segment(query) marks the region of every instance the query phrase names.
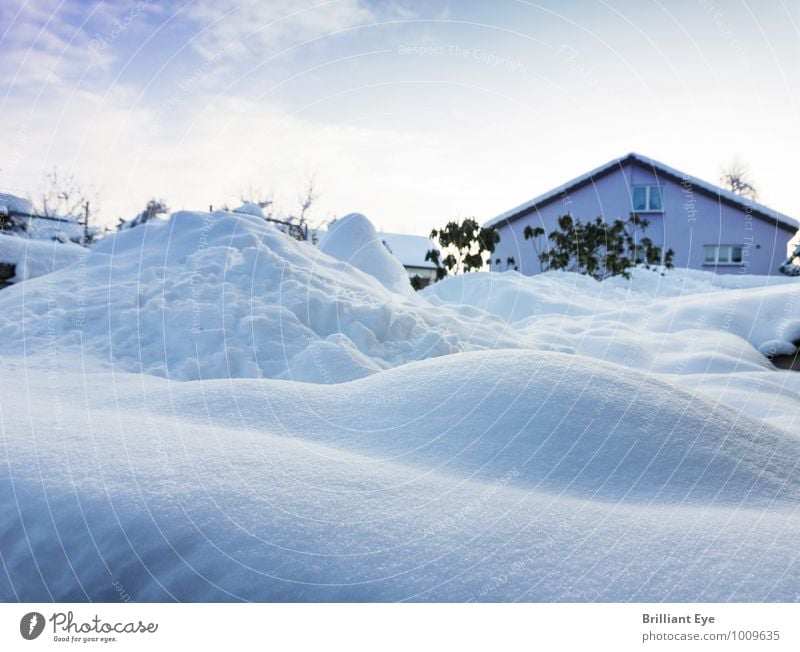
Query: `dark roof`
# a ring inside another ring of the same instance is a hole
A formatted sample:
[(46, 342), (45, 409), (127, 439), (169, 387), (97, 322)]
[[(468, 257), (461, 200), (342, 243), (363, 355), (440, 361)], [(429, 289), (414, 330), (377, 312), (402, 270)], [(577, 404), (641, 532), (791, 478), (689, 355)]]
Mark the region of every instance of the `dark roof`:
[(630, 153), (625, 156), (617, 158), (597, 168), (504, 213), (487, 222), (485, 227), (496, 226), (502, 222), (509, 223), (524, 216), (537, 211), (573, 191), (590, 184), (630, 164), (646, 168), (653, 171), (657, 175), (679, 183), (689, 183), (694, 191), (712, 198), (726, 205), (745, 210), (749, 209), (753, 215), (793, 233), (798, 230), (799, 223), (792, 218), (746, 198), (707, 182), (686, 174), (652, 159), (635, 153)]

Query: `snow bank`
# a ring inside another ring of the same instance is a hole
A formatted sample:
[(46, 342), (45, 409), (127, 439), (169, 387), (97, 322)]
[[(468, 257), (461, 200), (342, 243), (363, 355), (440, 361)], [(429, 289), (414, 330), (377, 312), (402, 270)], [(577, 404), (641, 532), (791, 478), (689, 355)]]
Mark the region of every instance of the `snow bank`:
[(88, 255), (87, 249), (77, 244), (52, 241), (46, 241), (12, 235), (0, 235), (0, 263), (8, 263), (16, 265), (16, 274), (10, 281), (15, 282), (23, 281), (54, 272), (77, 262)]
[(639, 369), (668, 373), (702, 373), (720, 371), (756, 371), (766, 367), (765, 351), (793, 351), (800, 337), (800, 286), (795, 278), (740, 275), (731, 277), (690, 270), (671, 270), (663, 276), (651, 270), (636, 269), (631, 279), (613, 278), (600, 283), (588, 277), (564, 272), (553, 272), (527, 278), (515, 272), (473, 274), (448, 278), (425, 289), (421, 294), (440, 307), (468, 308), (493, 314), (512, 325), (526, 347), (576, 353)]
[(100, 241), (80, 264), (0, 291), (0, 366), (5, 382), (0, 411), (6, 465), (0, 473), (0, 600), (114, 600), (116, 580), (135, 600), (564, 600), (655, 601), (798, 600), (800, 374), (773, 369), (764, 354), (789, 350), (800, 336), (798, 285), (766, 278), (721, 279), (703, 273), (636, 271), (632, 279), (602, 282), (562, 272), (526, 278), (514, 273), (468, 275), (414, 293), (364, 217), (350, 215), (321, 250), (280, 233), (259, 217), (246, 214), (179, 212), (165, 222), (149, 222)]
[(369, 220), (363, 214), (353, 213), (335, 221), (330, 227), (325, 237), (319, 244), (320, 251), (334, 258), (348, 263), (379, 280), (383, 286), (393, 292), (405, 295), (413, 294), (408, 275), (400, 261), (389, 252)]
[[(0, 350), (13, 354), (23, 341), (29, 355), (54, 348), (92, 354), (120, 368), (184, 380), (229, 377), (269, 377), (328, 383), (346, 381), (411, 361), (477, 347), (515, 344), (500, 320), (454, 324), (450, 309), (432, 312), (428, 303), (412, 292), (392, 293), (374, 276), (328, 256), (309, 243), (293, 240), (261, 219), (243, 214), (178, 212), (165, 222), (151, 222), (100, 240), (92, 249), (83, 266), (61, 272), (51, 285), (25, 284), (0, 293), (0, 325), (8, 335), (0, 344)], [(387, 281), (397, 261), (377, 243), (366, 267)], [(346, 220), (338, 234), (371, 232), (362, 219)], [(359, 251), (371, 250), (362, 238)], [(40, 315), (43, 319), (24, 318), (28, 315)], [(403, 284), (411, 288), (403, 272)]]
[(0, 600), (114, 600), (116, 581), (136, 600), (412, 600), (795, 601), (800, 573), (797, 556), (800, 440), (646, 375), (597, 361), (585, 366), (578, 357), (526, 352), (465, 353), (419, 362), (353, 382), (327, 386), (269, 381), (174, 383), (158, 378), (103, 371), (70, 372), (73, 363), (61, 357), (14, 368), (3, 362), (8, 385), (3, 404), (27, 408), (2, 411), (8, 473), (0, 474), (0, 550), (6, 569), (0, 576)]
[(266, 217), (262, 209), (258, 204), (250, 203), (246, 203), (233, 210), (233, 212), (241, 214), (245, 214), (262, 218)]
[[(123, 369), (185, 380), (238, 377), (267, 377), (329, 384), (348, 381), (417, 360), (465, 351), (504, 348), (570, 353), (648, 372), (677, 375), (764, 372), (773, 370), (765, 354), (793, 350), (800, 337), (800, 310), (796, 280), (738, 276), (732, 281), (701, 272), (674, 270), (665, 275), (636, 269), (631, 280), (613, 279), (600, 283), (588, 277), (561, 272), (525, 277), (514, 272), (473, 274), (449, 278), (415, 295), (400, 263), (384, 248), (367, 219), (357, 213), (337, 221), (319, 250), (309, 243), (293, 240), (258, 217), (245, 214), (179, 212), (164, 222), (154, 222), (105, 238), (93, 248), (84, 266), (59, 272), (56, 283), (15, 287), (0, 294), (0, 325), (11, 336), (0, 342), (0, 351), (12, 355), (22, 340), (29, 354), (54, 348), (91, 354)], [(47, 319), (25, 318), (25, 314), (55, 318), (56, 329), (49, 329)]]

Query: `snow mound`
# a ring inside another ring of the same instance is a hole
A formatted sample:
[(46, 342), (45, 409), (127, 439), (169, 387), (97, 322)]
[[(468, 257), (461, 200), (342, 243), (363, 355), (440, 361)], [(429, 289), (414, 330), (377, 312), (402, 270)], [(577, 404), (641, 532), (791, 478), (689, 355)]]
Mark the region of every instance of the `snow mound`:
[[(504, 350), (464, 353), (405, 365), (365, 379), (330, 387), (304, 386), (300, 402), (297, 385), (277, 383), (259, 387), (205, 387), (204, 398), (207, 414), (218, 415), (234, 402), (239, 413), (219, 419), (218, 426), (237, 424), (255, 432), (301, 433), (302, 440), (340, 447), (375, 458), (489, 481), (514, 471), (510, 484), (587, 499), (742, 505), (800, 500), (800, 476), (793, 472), (800, 457), (800, 440), (698, 397), (674, 385), (615, 365), (563, 354)], [(166, 416), (175, 410), (192, 415), (193, 390), (180, 387), (150, 407)], [(268, 395), (269, 409), (263, 407)]]
[(7, 193), (0, 193), (0, 213), (19, 213), (29, 215), (34, 213), (33, 207), (29, 200)]
[(48, 274), (69, 266), (87, 257), (89, 253), (87, 249), (77, 244), (66, 242), (36, 240), (31, 238), (12, 235), (0, 235), (0, 263), (6, 263), (15, 265), (16, 275), (10, 280), (15, 283)]
[[(255, 216), (225, 212), (199, 213), (176, 212), (168, 221), (150, 222), (105, 238), (93, 247), (83, 266), (58, 272), (48, 284), (25, 283), (0, 293), (0, 325), (5, 333), (0, 350), (18, 352), (23, 341), (28, 355), (52, 349), (89, 353), (124, 369), (184, 380), (237, 377), (270, 377), (326, 383), (342, 382), (414, 360), (497, 344), (513, 345), (513, 336), (503, 337), (503, 324), (455, 324), (448, 309), (433, 315), (427, 302), (413, 294), (389, 292), (375, 277), (318, 251), (312, 244), (294, 240)], [(380, 252), (394, 264), (399, 265), (388, 252)], [(361, 232), (372, 228), (357, 220)]]
[[(266, 380), (172, 383), (160, 378), (68, 367), (53, 377), (51, 360), (14, 369), (4, 360), (5, 403), (29, 408), (2, 412), (8, 473), (0, 474), (0, 600), (114, 600), (116, 581), (136, 600), (321, 600), (742, 601), (796, 601), (799, 572), (797, 557), (800, 440), (648, 376), (597, 361), (586, 367), (577, 356), (516, 352), (470, 353), (423, 361), (334, 387)], [(81, 386), (81, 400), (64, 400)]]
[(243, 214), (249, 215), (257, 217), (264, 218), (265, 216), (262, 209), (259, 205), (252, 203), (246, 203), (233, 210), (234, 213)]
[(408, 275), (400, 261), (389, 252), (370, 221), (363, 214), (353, 213), (335, 221), (330, 227), (324, 239), (319, 245), (320, 251), (334, 258), (348, 263), (379, 280), (382, 285), (393, 292), (405, 295), (413, 294)]
[(576, 353), (640, 369), (669, 373), (698, 373), (763, 369), (767, 365), (763, 353), (772, 348), (788, 351), (800, 340), (800, 303), (796, 300), (799, 286), (796, 279), (739, 275), (731, 279), (693, 270), (669, 270), (664, 276), (651, 270), (635, 269), (630, 281), (617, 277), (598, 282), (589, 277), (563, 272), (550, 272), (527, 278), (515, 272), (470, 274), (448, 278), (425, 289), (421, 294), (437, 306), (490, 313), (511, 325), (527, 347)]

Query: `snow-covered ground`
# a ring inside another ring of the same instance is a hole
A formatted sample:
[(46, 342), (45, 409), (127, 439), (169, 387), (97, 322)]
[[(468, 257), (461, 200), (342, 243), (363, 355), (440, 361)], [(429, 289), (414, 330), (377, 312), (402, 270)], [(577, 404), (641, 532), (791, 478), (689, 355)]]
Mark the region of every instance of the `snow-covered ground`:
[(561, 272), (526, 278), (512, 272), (451, 278), (416, 294), (406, 290), (405, 275), (362, 215), (340, 220), (324, 251), (289, 238), (253, 215), (185, 212), (105, 238), (82, 263), (0, 292), (0, 352), (4, 386), (0, 398), (0, 599), (115, 600), (120, 586), (136, 600), (800, 600), (800, 373), (774, 369), (763, 353), (792, 353), (800, 336), (800, 294), (796, 279), (712, 275), (688, 270), (636, 271), (632, 279), (594, 280)]
[(11, 283), (16, 283), (54, 272), (78, 262), (89, 255), (85, 247), (69, 242), (62, 242), (51, 240), (42, 240), (16, 235), (0, 234), (0, 263), (11, 264), (15, 266), (15, 276), (10, 279)]

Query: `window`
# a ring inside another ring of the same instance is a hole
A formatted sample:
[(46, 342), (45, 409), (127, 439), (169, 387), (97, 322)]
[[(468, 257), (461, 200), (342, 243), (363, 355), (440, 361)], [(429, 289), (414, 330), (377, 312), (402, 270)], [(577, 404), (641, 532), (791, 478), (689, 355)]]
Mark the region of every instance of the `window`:
[(743, 253), (743, 246), (739, 245), (706, 245), (704, 248), (704, 264), (709, 265), (737, 265), (742, 263)]
[(661, 186), (653, 185), (651, 186), (634, 186), (632, 190), (633, 210), (639, 212), (663, 212), (662, 190)]

